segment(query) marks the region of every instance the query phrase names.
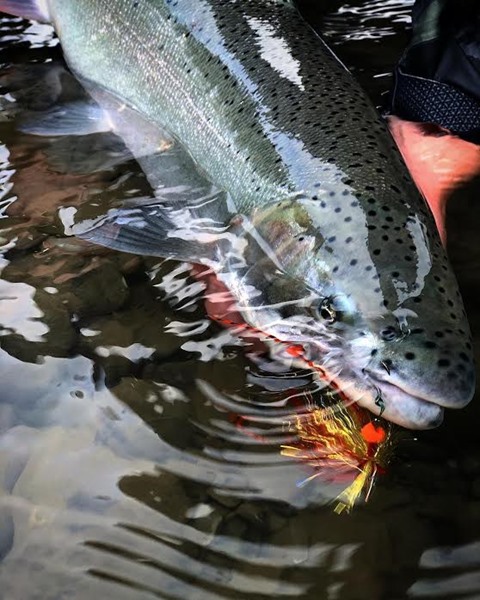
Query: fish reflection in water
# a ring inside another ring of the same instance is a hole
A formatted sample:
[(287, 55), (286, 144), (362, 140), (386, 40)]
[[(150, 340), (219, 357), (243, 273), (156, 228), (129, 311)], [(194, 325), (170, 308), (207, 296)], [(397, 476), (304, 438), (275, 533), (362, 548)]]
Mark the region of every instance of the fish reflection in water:
[[(41, 142), (13, 132), (8, 123), (4, 128), (14, 186), (7, 218), (8, 226), (1, 234), (8, 250), (2, 272), (2, 326), (0, 436), (0, 589), (5, 599), (177, 598), (189, 594), (194, 599), (237, 598), (361, 598), (443, 597), (461, 592), (478, 595), (476, 545), (463, 546), (446, 541), (435, 560), (434, 539), (451, 536), (438, 530), (439, 520), (461, 537), (478, 535), (478, 497), (468, 493), (469, 480), (480, 475), (474, 461), (462, 469), (447, 464), (450, 455), (433, 444), (418, 445), (368, 503), (347, 519), (333, 515), (327, 503), (338, 491), (322, 485), (296, 487), (305, 474), (278, 454), (279, 445), (288, 439), (289, 431), (281, 425), (288, 410), (281, 392), (308, 392), (315, 388), (308, 373), (272, 364), (268, 358), (250, 353), (243, 341), (209, 321), (203, 312), (203, 289), (185, 266), (148, 259), (132, 263), (130, 255), (97, 254), (63, 236), (62, 224), (54, 219), (59, 207), (77, 201), (78, 210), (84, 210), (85, 188), (97, 187), (107, 205), (120, 192), (122, 196), (148, 191), (144, 179), (133, 163), (83, 164), (89, 153), (69, 150), (75, 166), (65, 170), (65, 142)], [(230, 415), (248, 413), (255, 405), (265, 416), (256, 423), (258, 438), (242, 434)], [(448, 569), (468, 570), (468, 585), (462, 585)], [(42, 203), (30, 202), (34, 186)], [(440, 571), (432, 584), (432, 562)]]

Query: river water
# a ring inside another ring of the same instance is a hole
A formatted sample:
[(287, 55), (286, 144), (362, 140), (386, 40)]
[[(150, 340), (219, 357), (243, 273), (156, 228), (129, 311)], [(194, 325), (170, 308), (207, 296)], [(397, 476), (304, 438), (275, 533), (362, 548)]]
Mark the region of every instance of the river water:
[[(289, 371), (208, 318), (204, 305), (205, 283), (193, 277), (189, 265), (100, 250), (64, 234), (65, 205), (83, 210), (149, 191), (143, 173), (114, 137), (98, 136), (87, 139), (39, 138), (20, 132), (18, 125), (26, 111), (64, 102), (82, 92), (63, 68), (60, 48), (50, 28), (4, 16), (0, 23), (0, 82), (4, 87), (0, 100), (0, 342), (0, 600), (142, 600), (188, 598), (194, 600), (286, 598), (308, 600), (480, 599), (480, 405), (477, 398), (463, 411), (448, 414), (440, 430), (403, 435), (387, 473), (379, 479), (368, 502), (338, 516), (331, 508), (338, 487), (318, 478), (304, 484), (308, 470), (280, 453), (280, 445), (293, 436), (281, 416), (287, 399), (296, 393), (309, 393), (313, 384), (307, 371)], [(321, 13), (315, 0), (304, 0), (305, 11), (380, 106), (391, 83), (391, 70), (408, 38), (410, 1), (380, 0), (325, 3)], [(449, 251), (461, 285), (475, 338), (480, 336), (478, 216), (474, 189), (456, 197), (449, 214)]]

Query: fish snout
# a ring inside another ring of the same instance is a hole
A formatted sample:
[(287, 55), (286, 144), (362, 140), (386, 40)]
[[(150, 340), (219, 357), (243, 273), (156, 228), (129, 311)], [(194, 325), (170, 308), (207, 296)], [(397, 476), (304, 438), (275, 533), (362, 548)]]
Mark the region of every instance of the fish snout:
[[(380, 387), (393, 386), (410, 397), (445, 408), (459, 409), (465, 407), (472, 399), (475, 389), (475, 369), (472, 354), (463, 345), (448, 343), (441, 345), (436, 342), (405, 339), (404, 341), (385, 343), (385, 353), (378, 352), (365, 371), (367, 376)], [(388, 390), (384, 402), (388, 402)]]
[(424, 430), (438, 427), (443, 422), (444, 409), (439, 405), (420, 399), (405, 392), (400, 388), (383, 380), (377, 379), (372, 374), (370, 381), (376, 394), (363, 394), (358, 401), (359, 405), (393, 423), (412, 430)]

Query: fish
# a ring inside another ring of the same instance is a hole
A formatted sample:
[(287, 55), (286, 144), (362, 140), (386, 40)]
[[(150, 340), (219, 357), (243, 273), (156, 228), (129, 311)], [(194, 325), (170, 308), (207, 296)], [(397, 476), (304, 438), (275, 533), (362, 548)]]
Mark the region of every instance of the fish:
[(270, 338), (299, 346), (305, 359), (322, 367), (323, 378), (349, 400), (394, 423), (410, 429), (429, 429), (441, 424), (445, 409), (466, 407), (475, 393), (475, 372), (470, 330), (458, 287), (431, 212), (414, 183), (386, 125), (358, 83), (321, 38), (304, 21), (292, 0), (76, 0), (0, 0), (0, 10), (54, 24), (67, 64), (93, 100), (85, 106), (73, 105), (32, 117), (30, 132), (42, 135), (72, 135), (112, 128), (125, 142), (145, 172), (155, 197), (132, 200), (91, 222), (66, 224), (67, 230), (93, 242), (130, 252), (187, 261), (208, 267), (231, 294), (244, 321)]

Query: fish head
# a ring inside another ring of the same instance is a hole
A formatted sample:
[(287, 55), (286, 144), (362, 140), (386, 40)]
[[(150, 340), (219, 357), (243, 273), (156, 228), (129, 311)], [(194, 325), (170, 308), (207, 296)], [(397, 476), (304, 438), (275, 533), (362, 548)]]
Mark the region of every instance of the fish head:
[[(292, 360), (291, 347), (301, 348), (297, 358), (315, 368), (324, 381), (333, 383), (344, 399), (356, 402), (379, 416), (410, 429), (426, 429), (438, 426), (443, 421), (444, 408), (462, 408), (472, 399), (475, 385), (475, 375), (469, 327), (456, 281), (430, 214), (399, 213), (393, 220), (401, 225), (384, 230), (380, 225), (362, 227), (358, 220), (355, 227), (325, 227), (307, 202), (300, 207), (284, 203), (257, 218), (255, 230), (263, 241), (262, 254), (257, 253), (233, 286), (245, 319), (256, 328), (266, 333), (281, 358)], [(336, 231), (336, 235), (328, 237), (321, 230)]]
[[(358, 403), (374, 412), (376, 406), (385, 418), (411, 429), (428, 429), (441, 424), (445, 408), (462, 408), (470, 402), (475, 390), (475, 372), (469, 327), (460, 297), (456, 297), (455, 281), (451, 286), (442, 286), (438, 276), (430, 274), (422, 291), (405, 299), (393, 311), (366, 320), (368, 340), (365, 351), (370, 354), (368, 362), (361, 371), (374, 390), (358, 398)], [(446, 292), (438, 292), (440, 287), (453, 292), (449, 299), (442, 297)], [(363, 345), (358, 338), (355, 344)]]

